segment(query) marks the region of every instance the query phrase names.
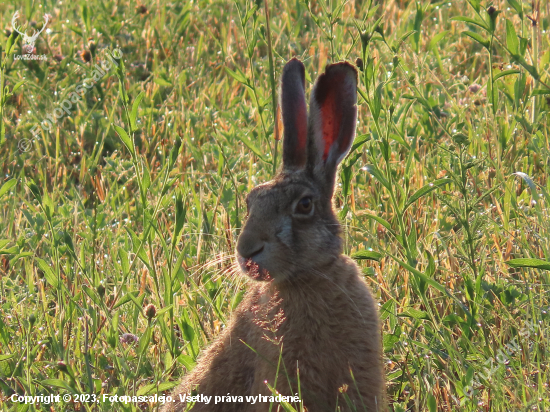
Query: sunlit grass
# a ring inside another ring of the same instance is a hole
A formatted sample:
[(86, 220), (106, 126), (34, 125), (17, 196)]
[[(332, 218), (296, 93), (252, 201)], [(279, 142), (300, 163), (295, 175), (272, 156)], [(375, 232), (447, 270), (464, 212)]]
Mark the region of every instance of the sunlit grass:
[[(252, 187), (271, 178), (281, 159), (275, 124), (264, 2), (197, 1), (191, 2), (144, 1), (45, 2), (43, 6), (27, 1), (0, 5), (1, 20), (10, 31), (13, 12), (20, 10), (20, 22), (41, 21), (45, 12), (53, 17), (36, 42), (36, 53), (48, 56), (45, 62), (26, 62), (3, 56), (3, 97), (2, 178), (0, 182), (0, 385), (3, 395), (60, 393), (153, 394), (170, 390), (194, 364), (199, 353), (220, 331), (243, 296), (247, 282), (233, 266), (232, 253), (246, 210), (243, 198)], [(550, 6), (545, 2), (498, 1), (488, 2), (364, 1), (334, 2), (269, 1), (274, 77), (278, 79), (285, 61), (296, 55), (304, 61), (309, 86), (327, 63), (345, 59), (361, 65), (356, 146), (342, 166), (336, 204), (345, 232), (346, 254), (367, 258), (358, 261), (381, 306), (388, 395), (394, 411), (546, 411), (550, 409), (548, 331), (550, 319), (550, 266), (538, 260), (507, 262), (519, 258), (550, 260), (549, 185), (549, 114)], [(111, 69), (48, 133), (45, 129), (33, 138), (32, 131), (117, 47), (123, 53), (124, 69)], [(74, 410), (155, 410), (155, 405), (74, 404)], [(155, 317), (147, 317), (145, 306), (155, 304)], [(10, 400), (0, 402), (3, 411), (16, 408)], [(22, 54), (20, 37), (14, 42), (14, 54)]]

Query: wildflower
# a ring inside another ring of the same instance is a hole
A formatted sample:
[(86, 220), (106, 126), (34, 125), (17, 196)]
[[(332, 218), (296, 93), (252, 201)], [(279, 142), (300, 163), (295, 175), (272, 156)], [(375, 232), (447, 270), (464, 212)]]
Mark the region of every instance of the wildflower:
[(125, 333), (119, 337), (121, 343), (129, 344), (138, 342), (139, 338), (135, 335), (130, 333)]

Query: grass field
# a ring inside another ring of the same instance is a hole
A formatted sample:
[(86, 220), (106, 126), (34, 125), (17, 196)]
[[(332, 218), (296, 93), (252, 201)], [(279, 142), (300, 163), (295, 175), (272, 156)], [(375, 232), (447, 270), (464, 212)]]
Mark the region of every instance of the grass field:
[[(238, 273), (233, 260), (234, 246), (246, 212), (244, 197), (252, 187), (271, 178), (280, 164), (282, 123), (277, 122), (277, 84), (284, 62), (296, 55), (305, 62), (308, 88), (327, 63), (346, 59), (360, 66), (358, 131), (355, 143), (340, 172), (335, 204), (345, 229), (345, 253), (356, 258), (381, 307), (388, 395), (394, 411), (550, 411), (550, 158), (550, 4), (544, 0), (352, 1), (268, 1), (269, 19), (263, 1), (62, 1), (0, 3), (2, 33), (0, 227), (0, 404), (2, 410), (154, 411), (156, 404), (70, 403), (26, 407), (8, 400), (13, 393), (31, 395), (78, 393), (133, 395), (167, 393), (193, 365), (200, 352), (222, 328), (245, 292), (247, 281)], [(45, 12), (52, 17), (37, 39), (34, 54), (47, 56), (43, 61), (17, 60), (23, 53), (21, 36), (10, 35), (12, 16), (19, 9), (18, 25), (41, 28)]]

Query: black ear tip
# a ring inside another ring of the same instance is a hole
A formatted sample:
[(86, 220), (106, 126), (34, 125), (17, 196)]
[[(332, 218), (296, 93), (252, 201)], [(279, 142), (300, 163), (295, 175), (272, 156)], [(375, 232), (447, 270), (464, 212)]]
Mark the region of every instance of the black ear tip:
[[(284, 67), (281, 79), (283, 85), (287, 85), (291, 87), (298, 87), (300, 84), (302, 89), (305, 89), (305, 67), (301, 61), (294, 57), (286, 63)], [(297, 79), (299, 79), (299, 83), (297, 83)]]
[(357, 81), (357, 76), (358, 76), (356, 67), (350, 63), (346, 61), (330, 64), (325, 67), (325, 74), (329, 75), (338, 72), (346, 72), (354, 76), (354, 77)]
[(287, 62), (285, 66), (283, 71), (285, 72), (297, 70), (297, 71), (305, 73), (305, 68), (303, 64), (298, 58), (294, 57), (292, 59)]
[(342, 104), (349, 102), (354, 106), (356, 99), (356, 93), (358, 77), (356, 68), (350, 63), (344, 61), (325, 66), (325, 72), (318, 77), (312, 96), (316, 99), (319, 104), (324, 104), (326, 98), (336, 92), (340, 95), (337, 104)]

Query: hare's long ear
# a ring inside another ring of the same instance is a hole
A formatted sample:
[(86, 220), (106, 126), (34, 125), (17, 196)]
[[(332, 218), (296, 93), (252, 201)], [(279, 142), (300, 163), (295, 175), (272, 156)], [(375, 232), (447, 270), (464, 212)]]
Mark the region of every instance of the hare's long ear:
[(351, 64), (344, 62), (328, 65), (324, 74), (320, 75), (316, 82), (311, 96), (310, 105), (308, 153), (308, 166), (316, 176), (326, 179), (331, 195), (336, 171), (338, 165), (349, 151), (355, 135), (357, 111), (357, 71)]
[(284, 128), (283, 153), (283, 168), (286, 170), (296, 170), (304, 167), (307, 159), (306, 153), (307, 131), (307, 112), (305, 96), (305, 69), (303, 64), (298, 59), (293, 58), (284, 67), (282, 76), (281, 93), (281, 99), (282, 113)]

